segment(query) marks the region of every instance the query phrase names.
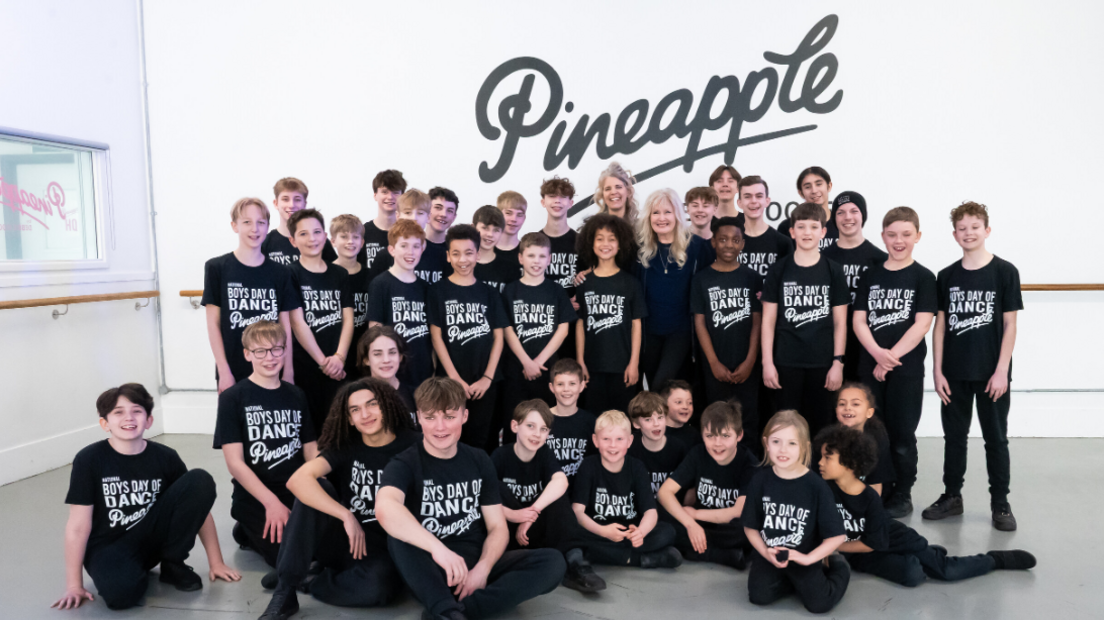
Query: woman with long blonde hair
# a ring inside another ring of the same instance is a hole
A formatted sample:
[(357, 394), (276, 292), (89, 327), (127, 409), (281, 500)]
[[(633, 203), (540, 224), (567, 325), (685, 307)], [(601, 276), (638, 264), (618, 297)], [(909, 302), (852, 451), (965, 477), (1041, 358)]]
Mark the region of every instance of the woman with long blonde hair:
[(644, 340), (640, 366), (651, 390), (658, 390), (667, 380), (689, 376), (687, 366), (692, 340), (692, 318), (689, 306), (691, 283), (694, 274), (712, 263), (709, 243), (691, 233), (682, 216), (682, 199), (673, 189), (667, 188), (649, 194), (637, 223), (638, 269), (649, 314), (644, 323)]

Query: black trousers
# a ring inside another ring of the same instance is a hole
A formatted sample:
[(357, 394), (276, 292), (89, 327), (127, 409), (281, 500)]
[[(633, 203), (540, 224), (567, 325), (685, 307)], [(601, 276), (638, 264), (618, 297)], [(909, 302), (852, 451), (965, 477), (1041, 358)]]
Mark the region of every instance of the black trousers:
[[(510, 534), (508, 549), (540, 549), (544, 548), (555, 549), (563, 553), (581, 546), (581, 530), (568, 498), (569, 492), (565, 494), (544, 508), (536, 521), (532, 523), (527, 533), (529, 546), (521, 546), (517, 541), (515, 535), (521, 524), (508, 523)], [(515, 510), (523, 508), (506, 485), (500, 482), (500, 493), (505, 507)]]
[(686, 527), (672, 517), (668, 515), (668, 519), (675, 531), (675, 537), (674, 546), (688, 559), (694, 561), (713, 561), (710, 557), (710, 551), (729, 549), (744, 549), (749, 546), (743, 526), (738, 519), (726, 524), (719, 524), (703, 522), (698, 522), (702, 527), (705, 533), (707, 544), (707, 550), (705, 554), (700, 554), (695, 551), (689, 537)]
[(943, 581), (956, 581), (986, 574), (995, 569), (995, 560), (987, 554), (957, 557), (947, 555), (945, 549), (930, 546), (927, 540), (914, 530), (897, 521), (890, 521), (889, 533), (890, 543), (888, 550), (865, 553), (847, 554), (847, 560), (855, 571), (871, 574), (907, 587), (916, 587), (928, 577)]
[[(471, 619), (484, 618), (513, 608), (522, 602), (550, 592), (560, 585), (566, 570), (566, 563), (561, 552), (550, 549), (506, 551), (490, 571), (486, 586), (458, 602), (448, 585), (445, 573), (433, 560), (431, 555), (419, 548), (390, 537), (388, 547), (402, 577), (420, 603), (432, 614), (439, 617), (449, 610), (458, 610)], [(452, 549), (464, 558), (469, 569), (477, 563), (482, 550), (480, 546)]]
[(296, 357), (294, 365), (294, 376), (295, 384), (305, 391), (310, 412), (310, 419), (316, 435), (320, 435), (334, 397), (344, 381), (337, 381), (326, 376), (310, 358)]
[(641, 547), (633, 547), (629, 540), (615, 542), (587, 531), (580, 526), (579, 535), (581, 543), (579, 547), (583, 550), (587, 560), (593, 563), (621, 566), (630, 565), (639, 567), (641, 554), (658, 551), (674, 544), (675, 538), (674, 528), (667, 522), (660, 520), (653, 529), (645, 538)]
[[(496, 428), (501, 428), (503, 432), (502, 444), (506, 445), (515, 442), (516, 438), (510, 426), (515, 407), (521, 402), (532, 399), (538, 399), (542, 400), (551, 407), (555, 405), (555, 400), (549, 387), (550, 381), (550, 371), (543, 371), (540, 377), (533, 380), (526, 380), (521, 372), (516, 375), (509, 373), (505, 374), (505, 379), (501, 382), (499, 390), (497, 424)], [(545, 365), (550, 369), (553, 362), (551, 361)]]
[(478, 399), (467, 399), (466, 404), (468, 411), (468, 420), (463, 424), (460, 442), (492, 453), (499, 444), (498, 428), (494, 427), (498, 402), (499, 382), (492, 382), (491, 387)]
[(161, 493), (145, 517), (115, 541), (86, 550), (84, 564), (101, 597), (110, 609), (125, 609), (135, 606), (146, 592), (148, 581), (148, 571), (163, 561), (182, 562), (187, 558), (196, 541), (197, 534), (205, 521), (216, 498), (216, 486), (212, 476), (200, 468), (189, 471)]
[(627, 413), (629, 401), (639, 392), (640, 382), (632, 386), (626, 386), (624, 382), (623, 373), (601, 373), (591, 372), (589, 381), (583, 394), (587, 409), (597, 417), (608, 410), (618, 410)]
[(854, 332), (852, 325), (853, 313), (849, 313), (847, 324), (847, 336), (845, 352), (843, 373), (844, 381), (863, 381), (860, 366), (861, 352), (863, 348)]
[[(240, 527), (250, 547), (261, 555), (268, 566), (276, 567), (281, 543), (272, 542), (271, 537), (267, 538), (263, 537), (266, 520), (266, 512), (263, 505), (239, 485), (235, 484), (231, 507), (231, 515)], [(294, 503), (294, 496), (287, 492), (279, 492), (275, 493), (290, 510)]]
[(993, 504), (1006, 503), (1010, 489), (1010, 459), (1007, 435), (1007, 423), (1010, 406), (1010, 392), (1006, 392), (1001, 398), (994, 402), (985, 392), (986, 381), (963, 381), (949, 380), (951, 403), (940, 407), (945, 441), (944, 474), (943, 479), (947, 494), (960, 494), (962, 488), (967, 467), (967, 440), (973, 413), (973, 405), (976, 398), (980, 426), (984, 439), (991, 500)]
[[(354, 560), (349, 552), (349, 540), (341, 521), (314, 509), (296, 500), (284, 531), (277, 564), (280, 583), (294, 588), (307, 575), (312, 559), (317, 558), (326, 568), (312, 580), (310, 591), (313, 597), (327, 604), (348, 607), (374, 607), (386, 605), (394, 599), (401, 585), (401, 579), (388, 551), (386, 535), (378, 534), (373, 530), (365, 530), (367, 555), (359, 560)], [(318, 479), (321, 485), (332, 498), (338, 499), (337, 492), (326, 479)]]
[(850, 569), (847, 562), (839, 555), (830, 556), (827, 570), (820, 561), (809, 566), (803, 566), (791, 561), (784, 569), (777, 568), (758, 553), (753, 553), (748, 579), (749, 599), (751, 603), (758, 605), (768, 605), (791, 593), (796, 593), (806, 609), (813, 613), (824, 613), (832, 609), (842, 598), (847, 588), (850, 577)]
[(740, 443), (758, 457), (762, 455), (762, 444), (760, 435), (759, 394), (762, 379), (760, 366), (756, 365), (749, 377), (743, 383), (737, 384), (719, 382), (706, 362), (701, 365), (707, 405), (720, 401), (736, 400), (740, 403), (744, 436)]
[(815, 436), (821, 429), (834, 423), (834, 415), (835, 395), (824, 387), (830, 367), (816, 368), (800, 368), (776, 366), (781, 389), (776, 391), (776, 400), (777, 410), (795, 409), (805, 418), (810, 427), (811, 438)]
[(888, 373), (885, 381), (877, 381), (873, 375), (873, 368), (862, 368), (862, 382), (870, 387), (875, 396), (877, 413), (887, 429), (893, 463), (897, 478), (894, 487), (894, 493), (910, 493), (917, 477), (918, 457), (916, 433), (921, 417), (923, 401), (923, 376), (895, 376), (895, 372)]
[(691, 332), (683, 331), (665, 335), (644, 334), (641, 353), (640, 370), (642, 377), (646, 378), (649, 391), (658, 392), (667, 381), (684, 377), (684, 369), (689, 361), (692, 338)]

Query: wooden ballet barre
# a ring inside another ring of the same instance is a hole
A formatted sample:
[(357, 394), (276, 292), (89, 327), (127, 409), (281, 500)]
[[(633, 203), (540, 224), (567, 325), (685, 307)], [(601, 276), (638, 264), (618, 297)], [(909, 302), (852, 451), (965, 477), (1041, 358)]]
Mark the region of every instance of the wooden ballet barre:
[(1104, 284), (1021, 284), (1021, 291), (1104, 291)]
[(188, 298), (193, 309), (200, 309), (200, 304), (198, 300), (202, 298), (203, 294), (203, 290), (181, 290), (179, 293), (180, 297)]
[(151, 291), (140, 291), (121, 293), (88, 295), (48, 298), (0, 302), (0, 310), (30, 308), (50, 306), (66, 306), (64, 311), (53, 310), (53, 318), (64, 316), (68, 311), (68, 305), (75, 304), (125, 300), (134, 299), (147, 299), (147, 304), (135, 303), (135, 311), (149, 305), (149, 299), (160, 297), (160, 292), (156, 290)]

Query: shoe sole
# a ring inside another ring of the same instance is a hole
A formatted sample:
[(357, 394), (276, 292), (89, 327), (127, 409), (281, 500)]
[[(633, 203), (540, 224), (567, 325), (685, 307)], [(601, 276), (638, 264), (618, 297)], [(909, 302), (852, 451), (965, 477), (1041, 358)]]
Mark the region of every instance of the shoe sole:
[(1004, 532), (1012, 532), (1017, 530), (1017, 524), (1013, 524), (1005, 525), (1001, 524), (994, 520), (993, 525), (994, 529)]
[(593, 588), (587, 588), (573, 581), (565, 579), (560, 583), (563, 587), (577, 591), (586, 594), (593, 594), (602, 591), (606, 589), (606, 585), (604, 584), (599, 587)]
[(949, 511), (945, 513), (929, 513), (926, 509), (921, 515), (923, 519), (935, 521), (940, 520), (954, 516), (959, 516), (963, 515), (963, 509)]

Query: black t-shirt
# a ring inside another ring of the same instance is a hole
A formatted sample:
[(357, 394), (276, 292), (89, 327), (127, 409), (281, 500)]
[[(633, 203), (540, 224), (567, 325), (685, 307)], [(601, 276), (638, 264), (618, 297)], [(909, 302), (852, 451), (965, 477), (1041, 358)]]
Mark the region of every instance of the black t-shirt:
[(86, 548), (92, 549), (115, 541), (142, 520), (153, 506), (158, 496), (188, 471), (176, 450), (148, 440), (144, 450), (140, 454), (126, 455), (117, 452), (106, 439), (92, 444), (79, 451), (73, 462), (69, 487), (65, 503), (72, 505), (93, 506), (92, 527)]
[[(292, 245), (291, 241), (277, 230), (272, 228), (267, 235), (261, 246), (261, 250), (271, 261), (284, 266), (289, 266), (300, 259), (300, 251)], [(321, 257), (328, 263), (336, 260), (338, 256), (330, 241), (326, 240)]]
[(349, 275), (349, 285), (353, 299), (354, 319), (354, 326), (353, 339), (347, 356), (346, 371), (349, 377), (356, 376), (356, 348), (359, 341), (368, 328), (368, 292), (371, 280), (370, 274), (363, 266), (357, 273)]
[[(839, 232), (833, 218), (829, 218), (825, 225), (827, 231), (825, 235), (819, 242), (818, 247), (822, 251), (838, 243)], [(789, 218), (785, 218), (778, 224), (778, 232), (786, 238), (792, 245), (796, 244), (790, 233), (791, 223)]]
[[(333, 355), (337, 351), (343, 327), (342, 313), (344, 308), (353, 308), (354, 303), (347, 270), (337, 265), (327, 264), (325, 273), (315, 273), (305, 269), (299, 261), (290, 268), (294, 285), (300, 293), (305, 321), (310, 328), (319, 347), (325, 356)], [(310, 365), (315, 363), (296, 339), (293, 349), (297, 363)]]
[(821, 257), (816, 264), (808, 267), (798, 266), (791, 256), (778, 262), (768, 273), (761, 301), (778, 304), (775, 329), (774, 362), (776, 366), (803, 368), (821, 368), (831, 366), (834, 355), (834, 332), (832, 308), (849, 304), (850, 294), (842, 268), (835, 262)]
[(520, 505), (524, 507), (530, 507), (541, 494), (551, 480), (553, 475), (561, 472), (559, 464), (549, 447), (545, 445), (540, 447), (529, 462), (522, 462), (516, 453), (514, 443), (498, 447), (491, 457), (498, 477), (510, 490)]
[(892, 461), (890, 444), (887, 432), (884, 427), (868, 420), (863, 429), (863, 433), (874, 439), (877, 452), (877, 462), (873, 470), (861, 479), (868, 485), (890, 483), (896, 480), (895, 472)]
[[(288, 505), (294, 498), (285, 486), (291, 476), (304, 462), (303, 445), (317, 440), (311, 422), (306, 395), (300, 387), (284, 382), (277, 389), (267, 389), (247, 379), (237, 383), (219, 395), (217, 419), (213, 443), (213, 449), (221, 449), (225, 444), (241, 443), (245, 463), (264, 485)], [(244, 499), (248, 493), (237, 480), (233, 480), (235, 499)]]
[(657, 494), (663, 483), (682, 462), (687, 453), (687, 447), (683, 442), (672, 437), (666, 437), (665, 445), (660, 451), (654, 452), (647, 449), (643, 444), (643, 440), (638, 431), (634, 431), (634, 440), (628, 451), (628, 455), (634, 457), (643, 463), (649, 474), (651, 490), (653, 495)]
[(744, 234), (745, 245), (738, 257), (739, 262), (758, 274), (765, 280), (767, 274), (772, 266), (781, 259), (793, 253), (793, 242), (788, 236), (782, 236), (777, 230), (768, 227), (764, 233), (756, 237)]
[(578, 255), (576, 250), (577, 232), (570, 228), (566, 233), (558, 237), (549, 236), (550, 244), (550, 262), (545, 272), (546, 278), (555, 281), (565, 289), (569, 298), (575, 295), (574, 278), (576, 274), (577, 259)]
[[(959, 260), (938, 273), (937, 284), (939, 295), (939, 310), (946, 313), (946, 330), (943, 342), (942, 371), (946, 378), (965, 381), (987, 381), (995, 371), (999, 360), (1001, 343), (1004, 333), (1003, 313), (1024, 310), (1021, 292), (1019, 271), (1010, 263), (994, 255), (991, 262), (979, 270), (966, 270)], [(1011, 361), (1008, 374), (1011, 381)]]
[(431, 285), (452, 274), (452, 269), (447, 260), (447, 251), (445, 243), (434, 243), (427, 239), (423, 253), (415, 269), (416, 276)]
[(572, 501), (585, 506), (585, 514), (599, 525), (617, 523), (625, 526), (638, 524), (647, 510), (656, 509), (655, 495), (651, 488), (649, 472), (639, 460), (631, 456), (626, 456), (620, 472), (610, 472), (603, 466), (600, 455), (585, 458), (574, 481)]
[[(457, 285), (446, 278), (429, 289), (427, 315), (429, 324), (440, 328), (442, 338), (453, 366), (465, 382), (471, 383), (480, 379), (486, 372), (494, 342), (493, 330), (505, 328), (507, 324), (506, 314), (502, 307), (501, 297), (496, 289), (484, 285), (480, 282), (467, 286)], [(501, 363), (495, 368), (492, 380), (501, 379)], [(442, 363), (438, 368), (438, 375), (447, 375)]]
[(689, 422), (680, 427), (674, 427), (668, 426), (666, 429), (666, 436), (677, 440), (683, 444), (689, 449), (703, 442), (700, 430)]
[(403, 282), (389, 272), (384, 272), (372, 280), (369, 287), (368, 308), (368, 320), (392, 327), (405, 339), (408, 350), (407, 369), (410, 382), (414, 385), (418, 385), (433, 373), (432, 347), (426, 313), (426, 304), (429, 288), (425, 281), (416, 278), (412, 283)]
[[(867, 312), (867, 325), (878, 345), (884, 348), (892, 348), (915, 323), (917, 312), (935, 313), (939, 310), (936, 280), (933, 273), (915, 261), (907, 267), (893, 272), (878, 264), (865, 273), (860, 291), (853, 310)], [(926, 342), (922, 339), (916, 347), (901, 358), (901, 365), (891, 371), (901, 376), (924, 376), (924, 362), (927, 350)], [(872, 371), (876, 365), (872, 356), (864, 348), (860, 355), (860, 367)]]
[(836, 507), (843, 522), (844, 532), (847, 537), (847, 542), (860, 541), (875, 551), (885, 551), (889, 548), (888, 525), (888, 518), (884, 510), (880, 496), (867, 485), (859, 495), (848, 495), (833, 481), (826, 481), (835, 499)]
[(342, 504), (356, 516), (364, 530), (381, 536), (385, 535), (375, 516), (375, 503), (385, 467), (394, 457), (423, 439), (419, 433), (407, 430), (398, 432), (395, 440), (385, 446), (373, 447), (367, 445), (357, 436), (351, 444), (341, 449), (328, 449), (319, 455), (329, 463), (332, 470), (328, 477), (335, 487)]
[[(509, 324), (514, 330), (523, 348), (532, 360), (536, 358), (545, 348), (560, 325), (577, 320), (577, 315), (563, 287), (546, 277), (538, 286), (529, 286), (518, 280), (507, 284), (502, 295)], [(511, 380), (523, 378), (522, 366), (511, 350), (503, 353), (505, 360), (505, 376)], [(544, 365), (549, 368), (557, 361), (558, 356), (553, 354)]]
[(703, 315), (713, 348), (720, 362), (730, 369), (744, 362), (748, 354), (752, 333), (752, 313), (761, 313), (760, 295), (763, 279), (750, 269), (742, 266), (730, 272), (721, 272), (711, 267), (698, 272), (695, 276), (691, 287), (690, 308), (692, 313)]
[(762, 538), (768, 547), (782, 547), (794, 549), (801, 553), (808, 553), (820, 545), (825, 539), (845, 534), (844, 528), (831, 491), (825, 481), (811, 471), (796, 479), (789, 480), (778, 477), (771, 467), (764, 467), (754, 476), (747, 492), (741, 520), (744, 527), (759, 530)]
[(546, 443), (559, 463), (562, 470), (568, 478), (569, 482), (573, 481), (584, 459), (596, 452), (592, 439), (595, 432), (596, 416), (587, 411), (580, 409), (570, 416), (553, 416), (553, 422)]
[(218, 306), (220, 310), (220, 330), (227, 360), (235, 380), (239, 381), (252, 374), (252, 365), (244, 357), (241, 337), (245, 327), (262, 320), (279, 321), (279, 312), (287, 312), (302, 306), (302, 301), (288, 269), (270, 260), (266, 260), (260, 265), (255, 267), (245, 266), (232, 252), (206, 261), (205, 267), (204, 290), (201, 304)]
[(679, 485), (680, 489), (695, 488), (696, 494), (694, 508), (699, 509), (722, 509), (734, 506), (739, 497), (746, 494), (751, 481), (758, 469), (757, 461), (746, 448), (739, 447), (732, 461), (726, 465), (720, 465), (709, 453), (703, 444), (691, 449), (686, 457), (670, 476)]
[(592, 272), (576, 291), (576, 301), (581, 305), (577, 316), (585, 322), (585, 361), (589, 372), (624, 373), (631, 357), (632, 333), (632, 320), (647, 318), (648, 312), (639, 280), (623, 269), (611, 276), (601, 277)]
[(863, 287), (865, 283), (862, 282), (863, 273), (874, 266), (883, 264), (888, 258), (888, 254), (877, 247), (868, 240), (864, 240), (862, 244), (854, 248), (844, 249), (836, 243), (822, 250), (822, 256), (838, 263), (843, 269), (851, 295), (850, 305), (854, 306), (858, 293)]
[(364, 245), (356, 259), (367, 268), (372, 279), (389, 269), (393, 264), (393, 258), (388, 251), (388, 231), (379, 229), (373, 220), (364, 225)]
[(487, 535), (486, 525), (480, 507), (501, 504), (498, 480), (491, 459), (484, 451), (462, 444), (457, 444), (457, 453), (451, 459), (440, 459), (431, 455), (425, 450), (423, 441), (415, 444), (392, 459), (383, 472), (382, 485), (396, 488), (405, 493), (405, 505), (423, 527), (451, 549), (475, 550), (481, 547)]
[(495, 248), (495, 258), (489, 263), (477, 263), (474, 268), (473, 275), (480, 281), (501, 293), (507, 284), (518, 280), (521, 276), (521, 269), (517, 250), (501, 250)]

